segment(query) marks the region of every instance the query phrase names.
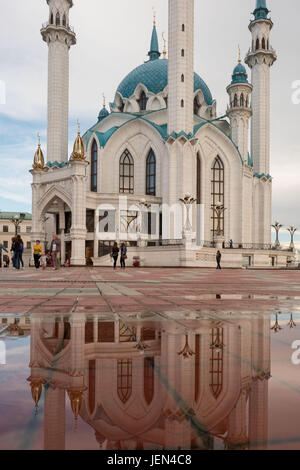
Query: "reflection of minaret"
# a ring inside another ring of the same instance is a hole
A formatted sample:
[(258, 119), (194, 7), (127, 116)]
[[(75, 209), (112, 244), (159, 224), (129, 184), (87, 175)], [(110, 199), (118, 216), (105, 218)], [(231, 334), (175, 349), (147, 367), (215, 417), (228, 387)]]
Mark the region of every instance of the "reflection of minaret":
[(44, 415), (44, 450), (65, 450), (65, 390), (53, 387), (52, 385), (47, 385), (45, 388)]

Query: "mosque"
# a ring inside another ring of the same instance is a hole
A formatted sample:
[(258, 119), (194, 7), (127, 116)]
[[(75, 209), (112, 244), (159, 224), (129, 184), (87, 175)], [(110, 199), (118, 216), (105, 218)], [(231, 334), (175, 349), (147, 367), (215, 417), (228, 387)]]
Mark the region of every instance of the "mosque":
[(44, 158), (40, 143), (36, 152), (32, 170), (32, 238), (48, 243), (53, 233), (59, 234), (62, 242), (62, 261), (68, 258), (72, 265), (109, 265), (112, 242), (127, 242), (129, 263), (135, 258), (145, 266), (213, 266), (217, 247), (224, 250), (223, 261), (226, 266), (279, 266), (286, 265), (288, 254), (282, 250), (274, 250), (271, 243), (272, 179), (270, 172), (270, 70), (277, 57), (269, 39), (273, 24), (265, 0), (257, 0), (250, 25), (251, 41), (245, 61), (251, 71), (251, 81), (240, 56), (227, 88), (228, 104), (226, 115), (218, 116), (216, 102), (208, 86), (194, 69), (194, 0), (169, 0), (168, 52), (165, 44), (161, 52), (155, 19), (147, 61), (134, 69), (121, 81), (109, 106), (105, 102), (96, 123), (81, 136), (79, 128), (72, 155), (68, 157), (69, 61), (69, 49), (76, 44), (76, 34), (68, 22), (73, 0), (48, 0), (49, 18), (40, 31), (48, 47), (48, 104), (47, 159)]

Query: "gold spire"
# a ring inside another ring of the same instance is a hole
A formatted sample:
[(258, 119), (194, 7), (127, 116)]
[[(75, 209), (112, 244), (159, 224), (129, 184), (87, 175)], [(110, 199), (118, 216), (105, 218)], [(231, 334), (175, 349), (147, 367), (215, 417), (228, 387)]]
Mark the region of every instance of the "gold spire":
[(165, 34), (163, 31), (162, 36), (162, 38), (164, 43), (163, 52), (163, 59), (167, 59), (167, 45), (166, 47), (167, 42), (165, 38)]
[(153, 26), (156, 27), (156, 12), (155, 7), (152, 7), (153, 13)]
[(241, 55), (240, 46), (238, 46), (238, 62), (241, 63)]
[(102, 95), (103, 97), (103, 108), (106, 108), (106, 100), (104, 92)]
[(40, 136), (38, 132), (38, 148), (34, 156), (33, 169), (38, 170), (42, 170), (45, 168), (44, 157), (42, 150), (41, 151)]
[(72, 155), (71, 153), (71, 160), (84, 161), (86, 158), (83, 142), (80, 133), (80, 124), (78, 120), (77, 119), (78, 131), (77, 137), (74, 143)]

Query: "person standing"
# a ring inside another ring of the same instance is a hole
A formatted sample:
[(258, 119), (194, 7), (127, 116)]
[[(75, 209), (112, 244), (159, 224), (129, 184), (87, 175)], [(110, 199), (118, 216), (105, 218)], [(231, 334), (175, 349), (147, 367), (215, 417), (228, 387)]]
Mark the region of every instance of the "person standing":
[(111, 256), (113, 258), (114, 262), (114, 268), (115, 270), (117, 266), (117, 262), (119, 254), (119, 248), (117, 243), (115, 242), (112, 249)]
[(35, 268), (38, 269), (40, 268), (40, 258), (43, 250), (39, 240), (36, 240), (36, 242), (33, 248), (34, 260)]
[(20, 235), (17, 235), (18, 248), (19, 264), (22, 265), (22, 269), (24, 269), (23, 253), (24, 249), (24, 243)]
[(8, 252), (8, 251), (1, 242), (0, 244), (0, 268), (2, 268), (2, 255), (3, 249), (7, 254)]
[(222, 256), (220, 251), (218, 249), (216, 256), (217, 265), (217, 269), (221, 269), (221, 260)]
[(20, 269), (19, 250), (19, 246), (18, 241), (16, 237), (13, 237), (12, 240), (11, 252), (13, 253), (12, 261), (13, 263), (13, 268), (18, 270)]
[(50, 252), (53, 258), (54, 266), (53, 270), (57, 270), (60, 268), (61, 248), (61, 242), (59, 238), (58, 238), (56, 234), (54, 234), (53, 237), (50, 248)]
[(127, 248), (125, 243), (123, 242), (121, 245), (121, 254), (120, 258), (121, 268), (124, 268), (124, 270), (126, 266), (125, 261), (127, 258)]

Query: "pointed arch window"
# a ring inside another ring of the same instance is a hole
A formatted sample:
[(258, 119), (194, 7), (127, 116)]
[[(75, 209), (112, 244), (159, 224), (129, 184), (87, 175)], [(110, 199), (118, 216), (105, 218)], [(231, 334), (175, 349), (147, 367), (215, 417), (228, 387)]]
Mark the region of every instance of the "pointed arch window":
[(129, 399), (132, 393), (132, 360), (128, 359), (118, 360), (117, 367), (117, 389), (118, 397), (124, 405)]
[(146, 165), (146, 194), (155, 196), (156, 194), (156, 158), (154, 153), (152, 149), (151, 150), (147, 158)]
[(147, 107), (147, 105), (148, 99), (144, 91), (143, 90), (138, 101), (140, 109), (140, 111), (145, 111)]
[(264, 37), (262, 40), (262, 49), (264, 49), (265, 51), (266, 47), (266, 42)]
[(223, 341), (224, 333), (223, 328), (212, 328), (210, 337), (211, 335), (210, 347), (211, 351), (210, 364), (210, 388), (211, 392), (215, 399), (219, 397), (222, 391), (223, 387), (224, 354), (223, 349)]
[(256, 49), (257, 51), (260, 47), (259, 39), (257, 37), (256, 44)]
[(148, 405), (150, 405), (153, 399), (154, 395), (154, 367), (155, 365), (154, 358), (151, 358), (147, 357), (149, 358), (144, 358), (144, 396), (146, 401)]
[(63, 18), (63, 26), (67, 27), (66, 26), (66, 16), (64, 13)]
[(94, 140), (92, 145), (91, 156), (91, 191), (93, 192), (97, 192), (98, 168), (98, 146), (96, 140)]
[(122, 155), (120, 159), (120, 166), (119, 177), (120, 181), (119, 184), (119, 193), (125, 193), (134, 194), (134, 162), (130, 152), (126, 149)]
[(50, 18), (50, 24), (53, 24), (54, 22), (54, 18), (53, 13), (52, 11)]
[(60, 16), (59, 12), (57, 12), (56, 17), (56, 26), (60, 26)]
[(242, 92), (240, 99), (240, 106), (243, 107), (244, 107), (245, 103), (244, 95)]
[(181, 51), (181, 56), (184, 57), (185, 57), (185, 51), (183, 48)]
[(181, 76), (181, 82), (184, 83), (185, 79), (185, 77), (183, 73)]
[(238, 107), (238, 98), (236, 93), (234, 96), (234, 102), (233, 106), (236, 107)]
[[(213, 208), (217, 207), (217, 203), (224, 205), (224, 166), (221, 159), (218, 155), (213, 163), (211, 170), (211, 203)], [(213, 236), (217, 234), (218, 221), (214, 209), (211, 212), (211, 229)], [(221, 217), (220, 224), (220, 228), (223, 233), (224, 229), (224, 211)]]

